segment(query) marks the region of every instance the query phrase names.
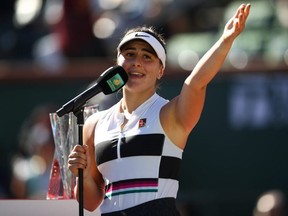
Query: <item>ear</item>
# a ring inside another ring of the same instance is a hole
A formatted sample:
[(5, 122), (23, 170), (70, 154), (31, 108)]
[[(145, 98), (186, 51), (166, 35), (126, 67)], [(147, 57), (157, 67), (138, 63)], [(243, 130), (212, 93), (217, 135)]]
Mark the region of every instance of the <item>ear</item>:
[(159, 72), (157, 78), (159, 81), (161, 79), (164, 73), (164, 69), (162, 66), (159, 70)]

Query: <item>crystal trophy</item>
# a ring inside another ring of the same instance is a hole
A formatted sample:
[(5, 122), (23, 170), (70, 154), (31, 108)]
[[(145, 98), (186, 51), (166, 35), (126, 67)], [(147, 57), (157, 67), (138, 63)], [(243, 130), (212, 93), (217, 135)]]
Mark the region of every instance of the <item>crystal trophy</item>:
[[(60, 117), (55, 113), (49, 113), (50, 120), (51, 124), (55, 147), (55, 150), (53, 162), (51, 170), (47, 194), (46, 199), (74, 199), (74, 193), (73, 193), (75, 182), (75, 178), (68, 168), (68, 156), (72, 150), (75, 145), (78, 144), (78, 134), (77, 119), (75, 115), (71, 112)], [(84, 121), (91, 115), (96, 112), (98, 112), (98, 105), (94, 105), (92, 106), (84, 107)]]

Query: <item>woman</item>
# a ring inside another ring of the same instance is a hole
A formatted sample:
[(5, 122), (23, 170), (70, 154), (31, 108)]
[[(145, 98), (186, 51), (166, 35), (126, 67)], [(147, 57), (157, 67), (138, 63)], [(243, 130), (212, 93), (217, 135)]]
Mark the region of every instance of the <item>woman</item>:
[[(243, 31), (250, 9), (250, 4), (242, 4), (237, 10), (235, 14), (228, 22), (221, 37), (209, 51), (205, 54), (185, 81), (180, 94), (169, 102), (156, 94), (156, 82), (163, 76), (166, 58), (166, 52), (163, 39), (150, 28), (145, 27), (133, 29), (126, 33), (118, 47), (117, 64), (122, 66), (130, 77), (123, 89), (123, 98), (116, 105), (105, 111), (94, 114), (86, 121), (83, 130), (83, 146), (76, 145), (69, 156), (69, 168), (77, 177), (79, 168), (83, 169), (84, 192), (84, 208), (91, 211), (95, 209), (101, 204), (100, 208), (103, 215), (161, 215), (166, 216), (179, 214), (175, 206), (175, 201), (178, 189), (178, 174), (183, 151), (189, 134), (199, 120), (203, 108), (207, 86), (220, 69), (235, 39)], [(78, 180), (75, 187), (76, 198), (78, 195)]]

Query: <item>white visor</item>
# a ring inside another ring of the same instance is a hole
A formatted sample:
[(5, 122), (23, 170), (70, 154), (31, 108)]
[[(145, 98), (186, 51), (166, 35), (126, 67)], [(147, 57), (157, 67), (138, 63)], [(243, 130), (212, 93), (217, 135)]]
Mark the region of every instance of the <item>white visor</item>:
[(117, 50), (119, 55), (120, 51), (120, 48), (126, 43), (132, 40), (138, 39), (143, 40), (149, 44), (154, 50), (161, 61), (163, 65), (164, 69), (165, 67), (166, 59), (166, 55), (165, 50), (161, 43), (153, 36), (152, 35), (145, 32), (133, 32), (133, 33), (126, 35), (122, 40), (118, 46)]

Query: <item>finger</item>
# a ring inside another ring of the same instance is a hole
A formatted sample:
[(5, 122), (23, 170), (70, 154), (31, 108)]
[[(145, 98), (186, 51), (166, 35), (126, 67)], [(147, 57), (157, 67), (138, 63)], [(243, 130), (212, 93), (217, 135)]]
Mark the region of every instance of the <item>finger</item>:
[(248, 16), (250, 12), (250, 9), (251, 5), (249, 4), (245, 4), (247, 5), (241, 5), (240, 8), (238, 16), (241, 23), (241, 24), (245, 24)]
[(245, 5), (242, 9), (242, 6), (240, 10), (239, 16), (242, 15), (243, 15), (245, 19), (248, 17), (250, 10), (251, 5), (249, 4)]
[(235, 18), (239, 18), (239, 16), (242, 12), (243, 13), (245, 6), (245, 4), (241, 4), (236, 11), (235, 15), (234, 16)]
[(78, 164), (81, 165), (81, 164), (86, 166), (87, 162), (87, 159), (86, 152), (83, 153), (82, 151), (72, 151), (68, 157), (68, 164), (74, 165)]
[(251, 6), (249, 3), (245, 8), (244, 13), (245, 21), (245, 23), (249, 15)]
[(238, 26), (237, 27), (241, 29), (244, 25), (245, 23), (245, 18), (243, 14), (241, 14), (239, 15)]
[(79, 152), (76, 151), (72, 152), (69, 156), (69, 158), (74, 159), (79, 159), (77, 158), (81, 159), (86, 160), (86, 156), (87, 158), (86, 153), (87, 152), (82, 153), (84, 152)]
[(84, 158), (86, 153), (86, 149), (82, 146), (78, 145), (79, 146), (75, 146), (71, 152), (68, 157), (71, 158), (76, 158), (81, 157), (79, 158)]
[(244, 13), (246, 16), (247, 17), (250, 12), (251, 4), (247, 4), (245, 8)]
[(74, 174), (72, 175), (78, 176), (78, 173), (79, 169), (85, 170), (87, 166), (85, 162), (83, 163), (82, 161), (81, 163), (74, 161), (70, 161), (68, 164), (68, 169)]
[(75, 145), (73, 149), (73, 151), (77, 151), (85, 153), (84, 152), (87, 150), (81, 145)]
[(94, 157), (91, 155), (93, 151), (91, 149), (90, 151), (90, 146), (86, 145), (84, 145), (85, 151), (86, 149), (86, 155), (87, 159), (86, 163), (87, 161), (87, 166), (91, 167), (90, 166), (91, 162), (91, 157)]
[(68, 161), (68, 166), (80, 168), (85, 168), (87, 164), (87, 161), (85, 157), (85, 159), (79, 158), (69, 158)]

